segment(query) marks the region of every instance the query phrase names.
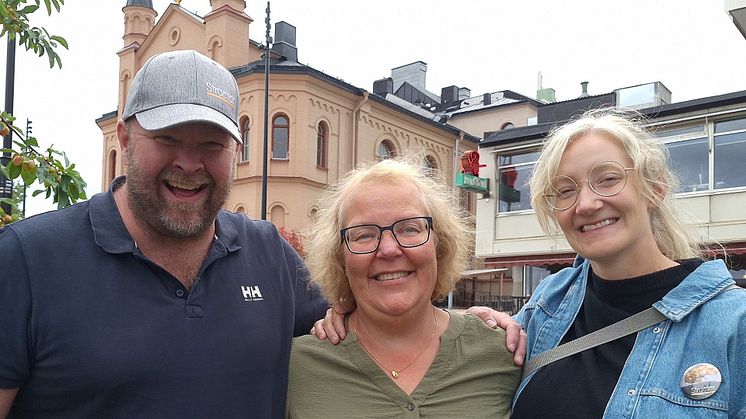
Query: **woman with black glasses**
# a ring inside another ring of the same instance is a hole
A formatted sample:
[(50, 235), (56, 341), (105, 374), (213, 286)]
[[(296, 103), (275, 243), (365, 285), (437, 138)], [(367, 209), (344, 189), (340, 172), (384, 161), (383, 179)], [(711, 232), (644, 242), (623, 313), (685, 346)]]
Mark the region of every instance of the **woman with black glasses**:
[(672, 195), (677, 183), (667, 164), (667, 150), (631, 118), (609, 109), (591, 113), (554, 131), (547, 140), (531, 178), (532, 204), (544, 232), (557, 238), (559, 231), (578, 255), (574, 265), (544, 279), (516, 318), (528, 333), (527, 352), (528, 367), (537, 355), (653, 307), (659, 319), (638, 331), (550, 363), (527, 375), (518, 390), (513, 412), (514, 418), (641, 418), (746, 417), (746, 363), (742, 352), (746, 341), (746, 291), (733, 288), (734, 281), (722, 260), (704, 261), (700, 258), (700, 244), (688, 238), (686, 229), (678, 217)]
[(328, 300), (356, 307), (345, 319), (346, 336), (338, 346), (309, 335), (294, 340), (291, 356), (287, 417), (330, 418), (386, 417), (507, 417), (520, 374), (505, 346), (505, 332), (488, 328), (478, 318), (451, 313), (436, 308), (432, 302), (446, 296), (452, 289), (467, 261), (473, 239), (451, 191), (436, 173), (426, 173), (423, 166), (396, 160), (385, 160), (371, 166), (355, 170), (323, 196), (314, 229), (310, 235), (308, 264), (313, 282), (320, 285)]

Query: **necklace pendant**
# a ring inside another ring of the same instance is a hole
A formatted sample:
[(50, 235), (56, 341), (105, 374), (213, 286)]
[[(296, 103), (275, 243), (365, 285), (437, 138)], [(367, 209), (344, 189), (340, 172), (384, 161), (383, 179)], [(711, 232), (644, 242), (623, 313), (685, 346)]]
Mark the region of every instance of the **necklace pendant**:
[(399, 373), (395, 370), (391, 370), (391, 374), (394, 379), (398, 379), (399, 377)]

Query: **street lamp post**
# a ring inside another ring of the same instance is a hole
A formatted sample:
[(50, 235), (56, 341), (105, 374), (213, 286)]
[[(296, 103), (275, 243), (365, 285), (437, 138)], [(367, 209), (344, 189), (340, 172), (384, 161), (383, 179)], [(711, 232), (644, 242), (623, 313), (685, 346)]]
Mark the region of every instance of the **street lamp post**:
[[(7, 47), (6, 72), (5, 101), (5, 111), (10, 114), (13, 114), (14, 91), (15, 59), (15, 38), (8, 36)], [(0, 174), (0, 198), (12, 198), (12, 180), (6, 178)], [(3, 139), (3, 148), (8, 149), (12, 149), (12, 139), (13, 131), (11, 128), (8, 134)], [(10, 153), (6, 151), (2, 153), (2, 157), (0, 162), (4, 167), (10, 161)], [(0, 206), (5, 212), (5, 214), (11, 214), (11, 205), (3, 202)]]
[(263, 149), (262, 183), (261, 196), (261, 220), (267, 220), (267, 198), (268, 146), (268, 137), (269, 133), (268, 129), (269, 119), (269, 84), (270, 62), (270, 47), (272, 40), (270, 33), (271, 26), (270, 23), (270, 1), (267, 2), (265, 24), (266, 22), (266, 37), (264, 49), (264, 79), (265, 83), (264, 102), (264, 126)]

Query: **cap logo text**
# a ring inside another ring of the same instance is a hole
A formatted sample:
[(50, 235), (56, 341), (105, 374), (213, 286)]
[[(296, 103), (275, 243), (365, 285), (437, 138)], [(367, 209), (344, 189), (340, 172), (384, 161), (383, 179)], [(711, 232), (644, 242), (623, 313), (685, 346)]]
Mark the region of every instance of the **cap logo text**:
[(235, 97), (225, 90), (218, 87), (206, 80), (207, 94), (210, 96), (212, 96), (224, 102), (232, 108), (235, 108), (235, 101), (236, 101)]

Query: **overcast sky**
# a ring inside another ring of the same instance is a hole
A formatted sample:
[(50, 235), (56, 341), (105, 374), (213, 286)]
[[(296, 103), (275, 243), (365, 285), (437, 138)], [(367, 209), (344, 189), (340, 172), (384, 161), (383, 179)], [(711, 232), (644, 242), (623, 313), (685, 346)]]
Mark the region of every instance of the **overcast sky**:
[[(391, 68), (419, 60), (428, 63), (427, 88), (438, 95), (443, 86), (454, 85), (470, 88), (473, 95), (507, 89), (535, 97), (538, 71), (543, 74), (543, 87), (555, 88), (558, 101), (579, 96), (581, 81), (589, 81), (589, 94), (601, 94), (623, 87), (661, 80), (672, 92), (673, 102), (746, 90), (746, 42), (725, 13), (723, 0), (632, 0), (618, 1), (580, 0), (381, 0), (366, 2), (343, 0), (273, 0), (271, 22), (283, 20), (297, 27), (298, 61), (370, 91), (375, 79), (389, 76)], [(48, 18), (41, 12), (30, 21), (68, 39), (70, 51), (60, 51), (64, 69), (48, 69), (48, 61), (17, 48), (14, 113), (23, 127), (27, 117), (33, 120), (33, 133), (43, 144), (65, 150), (87, 180), (89, 196), (101, 190), (102, 134), (93, 120), (116, 109), (117, 93), (118, 51), (122, 46), (124, 0), (68, 0), (60, 13)], [(250, 32), (251, 39), (263, 42), (265, 1), (246, 0), (246, 13), (254, 19)], [(183, 0), (181, 6), (202, 16), (211, 10), (209, 0)], [(5, 91), (5, 38), (0, 47), (0, 90)], [(53, 208), (50, 202), (28, 202), (26, 215)], [(170, 2), (163, 0), (153, 0), (159, 18)]]

